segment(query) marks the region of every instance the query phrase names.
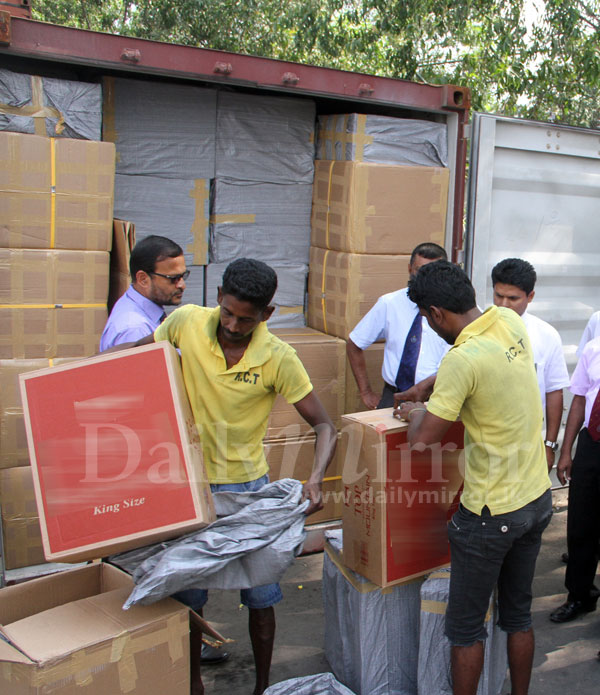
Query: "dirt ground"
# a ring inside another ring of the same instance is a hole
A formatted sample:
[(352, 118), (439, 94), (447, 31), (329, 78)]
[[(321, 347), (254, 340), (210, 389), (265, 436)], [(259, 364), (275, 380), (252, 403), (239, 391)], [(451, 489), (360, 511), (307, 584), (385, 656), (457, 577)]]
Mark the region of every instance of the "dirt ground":
[[(552, 522), (545, 533), (534, 585), (534, 623), (537, 643), (530, 695), (547, 695), (553, 693), (596, 695), (600, 692), (600, 663), (595, 656), (600, 649), (600, 610), (562, 625), (551, 623), (548, 614), (565, 600), (564, 566), (559, 556), (565, 551), (566, 515), (566, 491), (559, 490), (554, 493), (555, 511)], [(277, 632), (271, 675), (272, 684), (290, 678), (330, 670), (323, 651), (323, 611), (321, 597), (322, 553), (299, 557), (286, 574), (282, 583), (284, 599), (276, 608)], [(236, 640), (226, 648), (232, 655), (227, 663), (204, 667), (203, 676), (207, 695), (251, 695), (254, 683), (253, 660), (247, 632), (247, 610), (239, 605), (239, 593), (213, 591), (204, 614), (225, 635)], [(510, 693), (510, 685), (507, 680), (503, 693)]]

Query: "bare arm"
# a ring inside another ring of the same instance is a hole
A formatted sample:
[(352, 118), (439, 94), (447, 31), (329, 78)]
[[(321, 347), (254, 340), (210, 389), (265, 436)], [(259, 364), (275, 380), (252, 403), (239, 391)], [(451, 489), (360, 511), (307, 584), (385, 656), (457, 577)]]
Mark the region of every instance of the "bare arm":
[(408, 440), (411, 446), (417, 446), (424, 447), (441, 441), (447, 431), (453, 423), (449, 421), (429, 413), (422, 402), (404, 402), (401, 406), (394, 411), (394, 416), (406, 421), (409, 423), (408, 434)]
[(310, 477), (304, 485), (303, 494), (303, 499), (310, 499), (310, 504), (306, 512), (307, 516), (323, 508), (322, 494), (322, 483), (325, 472), (334, 455), (337, 442), (337, 433), (334, 425), (319, 399), (313, 391), (294, 405), (296, 409), (300, 414), (311, 426), (315, 432), (316, 436), (314, 464)]
[(572, 458), (572, 449), (574, 441), (582, 426), (585, 418), (585, 396), (574, 395), (567, 420), (560, 457), (557, 466), (557, 475), (560, 482), (564, 485), (571, 479)]
[[(546, 393), (546, 426), (545, 439), (553, 442), (557, 440), (560, 427), (563, 409), (563, 389), (558, 390)], [(554, 464), (555, 453), (550, 447), (546, 447), (546, 455), (549, 472)]]
[(370, 409), (376, 409), (381, 397), (373, 391), (369, 382), (363, 350), (356, 345), (351, 339), (348, 338), (346, 348), (347, 356), (358, 387), (361, 399), (366, 406)]

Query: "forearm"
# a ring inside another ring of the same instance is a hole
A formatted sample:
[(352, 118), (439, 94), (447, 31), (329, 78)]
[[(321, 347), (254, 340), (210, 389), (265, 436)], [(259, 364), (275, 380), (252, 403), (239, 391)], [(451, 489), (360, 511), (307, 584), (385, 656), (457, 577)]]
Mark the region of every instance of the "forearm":
[(309, 481), (318, 483), (322, 482), (326, 471), (334, 456), (337, 444), (337, 433), (333, 423), (321, 423), (313, 428), (316, 435), (313, 469), (310, 476)]
[(346, 349), (348, 359), (360, 393), (362, 394), (372, 391), (371, 386), (368, 378), (365, 358), (363, 350), (358, 347), (351, 339), (348, 339)]
[(561, 389), (546, 394), (546, 422), (545, 439), (554, 442), (558, 439), (563, 409), (563, 391)]
[(561, 452), (571, 452), (575, 440), (583, 424), (585, 417), (585, 397), (575, 395), (573, 399), (567, 420)]

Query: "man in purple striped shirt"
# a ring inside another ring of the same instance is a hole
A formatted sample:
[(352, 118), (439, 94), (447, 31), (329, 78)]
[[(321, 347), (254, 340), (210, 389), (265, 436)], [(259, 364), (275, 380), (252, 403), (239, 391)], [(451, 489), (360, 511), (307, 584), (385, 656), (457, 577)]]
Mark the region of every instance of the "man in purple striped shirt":
[(131, 285), (115, 304), (103, 332), (100, 343), (100, 352), (122, 343), (136, 341), (154, 332), (165, 316), (164, 306), (180, 305), (186, 285), (185, 281), (189, 275), (181, 247), (166, 237), (152, 235), (139, 242), (132, 251), (130, 261)]

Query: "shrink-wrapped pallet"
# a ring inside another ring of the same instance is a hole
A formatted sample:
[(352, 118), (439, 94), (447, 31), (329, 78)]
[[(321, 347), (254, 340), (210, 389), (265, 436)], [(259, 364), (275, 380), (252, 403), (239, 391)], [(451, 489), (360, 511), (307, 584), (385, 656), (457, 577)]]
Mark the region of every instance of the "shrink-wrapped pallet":
[(323, 570), (323, 589), (325, 637), (325, 654), (337, 679), (359, 695), (416, 695), (420, 598), (421, 580), (383, 590), (344, 566), (341, 551), (341, 531), (327, 532)]
[[(450, 644), (444, 633), (444, 622), (449, 590), (450, 570), (435, 571), (422, 585), (421, 592), (420, 639), (418, 661), (418, 695), (453, 695), (450, 665)], [(496, 624), (497, 612), (495, 597), (492, 597), (486, 620), (488, 636), (484, 644), (484, 664), (476, 695), (497, 695), (501, 694), (507, 668), (506, 635)]]

